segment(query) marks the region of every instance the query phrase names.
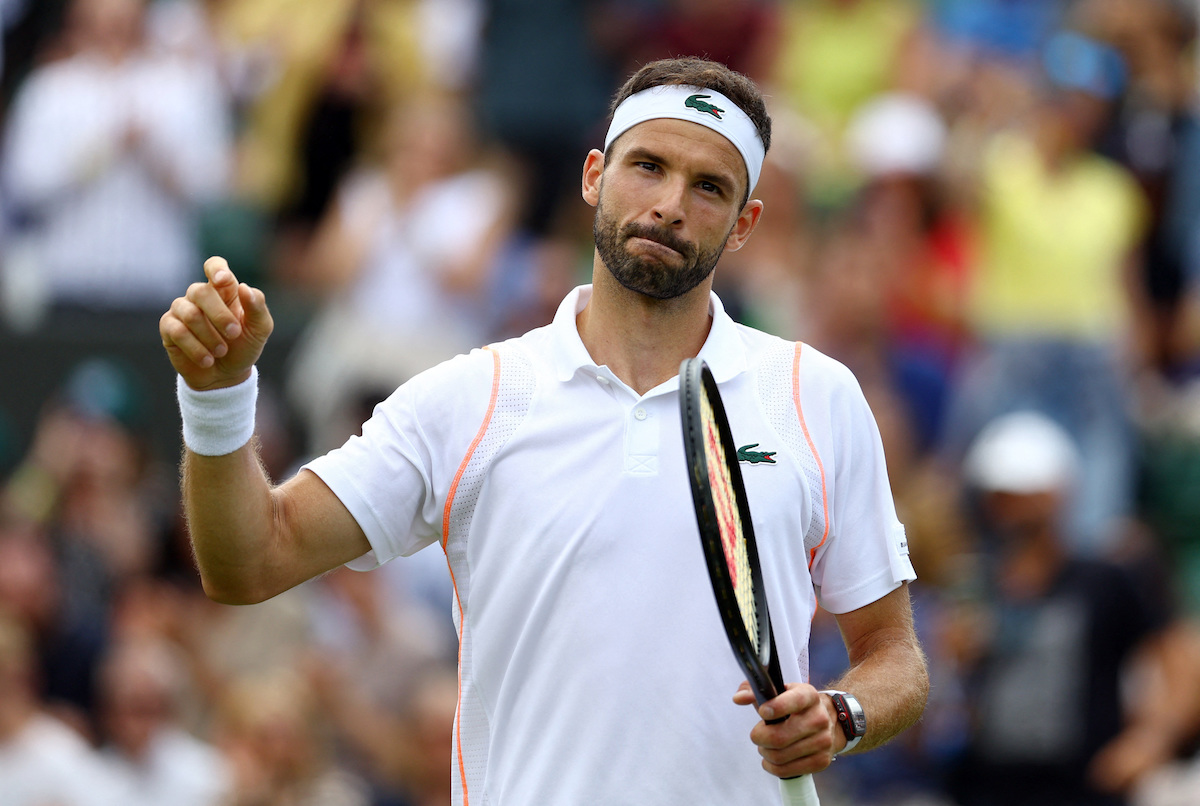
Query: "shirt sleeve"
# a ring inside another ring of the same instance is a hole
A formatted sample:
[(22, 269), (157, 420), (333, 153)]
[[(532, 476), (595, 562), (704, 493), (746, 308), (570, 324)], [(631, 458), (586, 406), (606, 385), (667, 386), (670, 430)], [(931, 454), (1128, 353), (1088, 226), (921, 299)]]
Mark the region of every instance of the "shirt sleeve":
[(361, 526), (373, 550), (348, 564), (356, 570), (368, 570), (399, 556), (407, 556), (441, 539), (444, 502), (452, 479), (487, 413), (491, 390), (491, 361), (483, 350), (475, 350), (417, 375), (381, 403), (363, 426), (361, 435), (352, 437), (342, 446), (306, 464), (304, 468), (321, 477)]
[(916, 576), (909, 555), (904, 527), (897, 518), (880, 434), (874, 417), (858, 383), (848, 369), (828, 357), (810, 354), (808, 371), (802, 368), (804, 385), (807, 390), (805, 406), (810, 434), (823, 458), (828, 534), (815, 555), (811, 573), (821, 607), (832, 613), (845, 613), (872, 603)]

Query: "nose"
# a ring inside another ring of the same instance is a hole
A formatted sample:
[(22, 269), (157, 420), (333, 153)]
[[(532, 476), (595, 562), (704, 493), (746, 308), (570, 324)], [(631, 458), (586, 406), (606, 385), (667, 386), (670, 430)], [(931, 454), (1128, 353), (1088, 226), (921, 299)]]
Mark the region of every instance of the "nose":
[(656, 224), (675, 227), (681, 225), (685, 218), (685, 208), (686, 188), (682, 181), (667, 181), (660, 184), (660, 194), (653, 206), (652, 211)]

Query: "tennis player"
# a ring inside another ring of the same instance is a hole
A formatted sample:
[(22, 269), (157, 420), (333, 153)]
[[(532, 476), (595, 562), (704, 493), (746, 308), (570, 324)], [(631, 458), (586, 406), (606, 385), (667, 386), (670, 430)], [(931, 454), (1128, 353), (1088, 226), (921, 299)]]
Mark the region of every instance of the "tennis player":
[[(274, 488), (260, 466), (253, 437), (257, 360), (273, 327), (264, 294), (238, 281), (223, 258), (206, 261), (207, 283), (194, 283), (161, 319), (161, 339), (176, 370), (185, 444), (182, 492), (195, 553), (208, 596), (226, 603), (258, 602), (344, 563), (363, 571), (436, 542), (444, 550), (455, 591), (454, 617), (460, 638), (460, 692), (455, 724), (455, 804), (669, 804), (778, 802), (777, 777), (819, 772), (840, 752), (877, 747), (914, 722), (922, 711), (929, 684), (913, 626), (906, 583), (915, 578), (889, 489), (879, 431), (849, 370), (817, 351), (735, 324), (710, 289), (720, 255), (746, 244), (764, 209), (752, 196), (770, 140), (770, 120), (755, 84), (717, 63), (683, 58), (648, 64), (618, 90), (604, 150), (591, 150), (582, 165), (582, 196), (596, 208), (593, 282), (570, 293), (550, 325), (437, 366), (400, 387), (352, 439)], [(680, 427), (677, 371), (683, 357), (702, 356), (716, 375), (739, 444), (787, 691), (757, 709), (732, 660), (711, 591), (692, 512)], [(807, 643), (816, 604), (837, 615), (852, 664), (831, 695), (807, 683)]]

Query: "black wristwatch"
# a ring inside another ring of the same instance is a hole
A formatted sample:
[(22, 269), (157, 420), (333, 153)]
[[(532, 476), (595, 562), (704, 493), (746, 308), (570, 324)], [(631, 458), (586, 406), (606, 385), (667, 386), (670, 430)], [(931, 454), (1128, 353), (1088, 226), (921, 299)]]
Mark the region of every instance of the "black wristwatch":
[(847, 743), (840, 753), (850, 752), (860, 741), (866, 732), (866, 718), (862, 706), (853, 695), (846, 692), (834, 690), (826, 690), (821, 692), (830, 696), (837, 714), (838, 721), (847, 739)]

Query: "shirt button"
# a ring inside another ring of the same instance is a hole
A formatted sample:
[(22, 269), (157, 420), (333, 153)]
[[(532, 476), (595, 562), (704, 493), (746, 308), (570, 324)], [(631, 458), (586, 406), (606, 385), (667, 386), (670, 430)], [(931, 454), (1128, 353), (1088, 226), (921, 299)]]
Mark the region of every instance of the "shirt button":
[(600, 376), (596, 376), (596, 379), (601, 385), (608, 386), (610, 382), (606, 377)]
[(648, 414), (644, 408), (639, 408), (634, 411), (634, 416), (637, 420), (641, 421), (647, 418)]

